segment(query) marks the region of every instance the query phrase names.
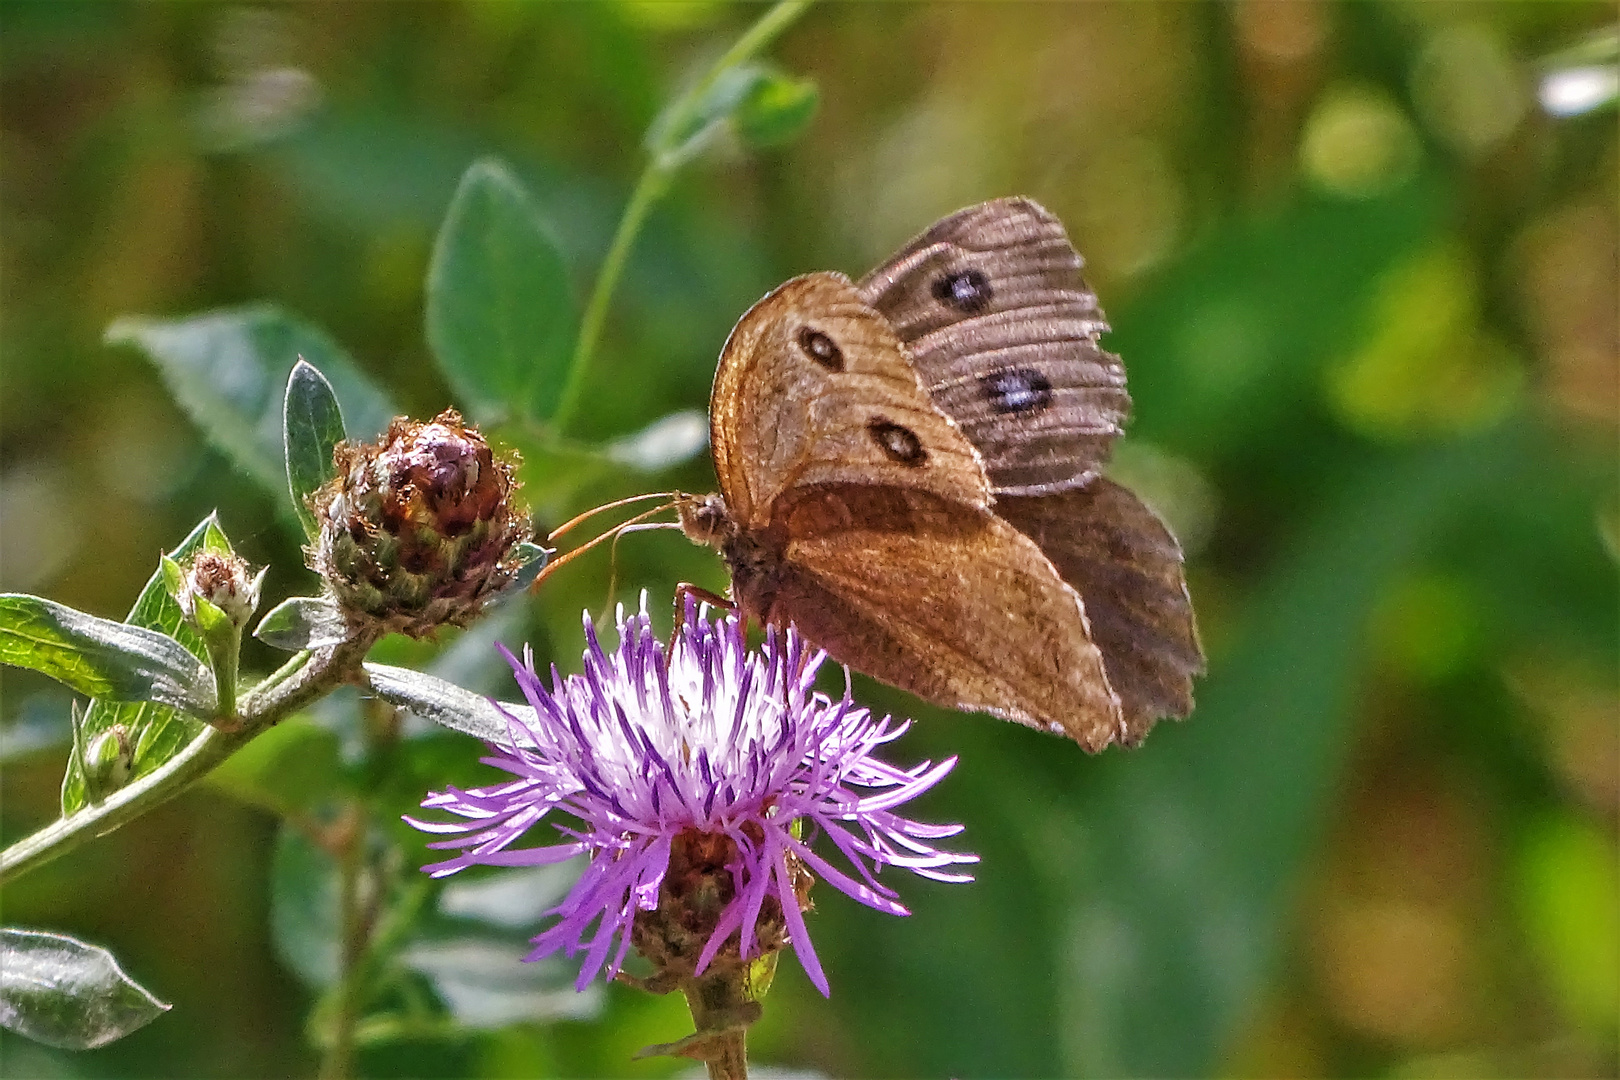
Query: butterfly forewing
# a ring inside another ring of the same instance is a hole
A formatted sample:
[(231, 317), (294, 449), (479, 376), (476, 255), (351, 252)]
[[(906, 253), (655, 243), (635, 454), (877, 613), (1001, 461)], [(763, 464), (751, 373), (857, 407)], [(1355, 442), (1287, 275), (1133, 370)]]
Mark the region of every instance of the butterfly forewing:
[(722, 352), (711, 401), (711, 443), (724, 498), (738, 523), (759, 529), (770, 521), (770, 503), (792, 487), (843, 480), (920, 487), (974, 506), (988, 504), (988, 488), (975, 449), (927, 397), (886, 320), (859, 299), (848, 279), (837, 273), (818, 273), (791, 280), (763, 299), (741, 318)]
[(984, 203), (945, 218), (860, 282), (859, 294), (892, 324), (935, 404), (952, 418), (982, 455), (992, 488), (998, 492), (1037, 493), (1081, 485), (1100, 472), (1130, 410), (1122, 364), (1098, 345), (1098, 335), (1108, 329), (1096, 297), (1080, 278), (1081, 261), (1057, 219), (1030, 199), (1010, 198)]
[(1098, 751), (1123, 734), (1118, 703), (1110, 688), (1101, 656), (1088, 636), (1081, 600), (1060, 580), (1032, 541), (988, 511), (967, 507), (919, 489), (838, 483), (793, 491), (778, 504), (775, 527), (787, 538), (782, 561), (761, 617), (780, 624), (794, 623), (806, 637), (852, 667), (944, 706), (983, 711), (1076, 739), (1089, 750)]

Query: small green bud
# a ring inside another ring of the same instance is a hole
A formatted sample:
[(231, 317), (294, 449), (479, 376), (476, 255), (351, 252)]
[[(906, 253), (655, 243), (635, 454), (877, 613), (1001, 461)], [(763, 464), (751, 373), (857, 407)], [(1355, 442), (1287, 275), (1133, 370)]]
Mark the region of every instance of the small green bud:
[(116, 723), (106, 731), (95, 737), (84, 751), (83, 763), (86, 786), (93, 798), (102, 798), (127, 784), (133, 771), (134, 759), (134, 748), (127, 726)]
[(208, 722), (229, 730), (236, 723), (235, 710), (241, 636), (258, 606), (266, 569), (252, 576), (247, 563), (232, 553), (202, 551), (183, 567), (167, 557), (162, 561), (165, 582), (179, 604), (187, 621), (199, 632), (215, 678), (220, 713)]
[[(181, 568), (170, 559), (164, 559), (164, 575), (186, 618), (206, 635), (222, 631), (228, 627), (240, 632), (250, 620), (259, 603), (265, 570), (250, 578), (248, 564), (237, 556), (204, 551), (197, 555), (187, 568)], [(181, 573), (177, 589), (174, 584), (174, 575), (177, 570)]]

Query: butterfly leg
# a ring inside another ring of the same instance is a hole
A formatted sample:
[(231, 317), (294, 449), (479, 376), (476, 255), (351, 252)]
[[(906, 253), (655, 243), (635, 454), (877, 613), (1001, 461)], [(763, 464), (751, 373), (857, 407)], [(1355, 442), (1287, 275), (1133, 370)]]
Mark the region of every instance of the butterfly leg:
[(674, 593), (674, 616), (671, 637), (664, 651), (664, 660), (666, 675), (672, 659), (675, 642), (684, 623), (687, 604), (689, 599), (702, 603), (707, 603), (727, 611), (737, 610), (738, 606), (735, 602), (701, 586), (683, 581), (676, 585)]
[(677, 625), (684, 620), (686, 604), (689, 598), (729, 611), (737, 610), (738, 605), (733, 601), (710, 590), (689, 582), (681, 582), (676, 585), (674, 592), (675, 617)]

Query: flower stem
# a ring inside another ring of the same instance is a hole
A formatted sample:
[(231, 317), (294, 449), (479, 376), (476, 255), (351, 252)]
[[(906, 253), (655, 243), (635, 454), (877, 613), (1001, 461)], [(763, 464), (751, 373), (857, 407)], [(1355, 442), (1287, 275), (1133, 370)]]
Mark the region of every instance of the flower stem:
[(237, 707), (241, 629), (228, 623), (209, 631), (202, 632), (204, 646), (209, 658), (209, 665), (215, 678), (218, 721), (217, 725), (228, 729), (239, 723), (236, 714)]
[(367, 636), (294, 658), (288, 665), (242, 695), (237, 705), (241, 727), (227, 732), (210, 726), (159, 768), (67, 818), (62, 818), (0, 852), (0, 885), (124, 824), (176, 796), (257, 735), (305, 705), (355, 677), (373, 639)]
[(720, 971), (683, 981), (682, 989), (696, 1028), (696, 1036), (686, 1053), (691, 1056), (701, 1056), (705, 1063), (709, 1080), (747, 1080), (746, 1040), (747, 1021), (758, 1013), (759, 1006), (751, 994), (744, 968), (729, 967)]
[(337, 1012), (331, 1037), (319, 1071), (320, 1080), (344, 1080), (353, 1075), (355, 1031), (359, 1016), (360, 965), (366, 950), (368, 931), (366, 915), (361, 900), (361, 885), (364, 874), (367, 826), (363, 806), (357, 801), (350, 804), (338, 828), (339, 844), (341, 953), (337, 998)]
[(583, 315), (570, 367), (552, 419), (553, 434), (561, 435), (577, 409), (582, 394), (584, 377), (602, 333), (611, 298), (628, 256), (647, 214), (666, 188), (671, 173), (658, 166), (655, 158), (642, 173), (627, 205), (601, 267)]
[(671, 106), (654, 127), (662, 134), (649, 145), (649, 158), (626, 206), (587, 301), (570, 364), (551, 422), (552, 437), (563, 435), (576, 412), (582, 396), (584, 379), (599, 343), (613, 295), (629, 255), (649, 212), (663, 195), (685, 158), (675, 153), (675, 141), (686, 128), (692, 115), (705, 99), (717, 80), (729, 69), (757, 54), (797, 19), (814, 0), (779, 0), (732, 45), (708, 71)]

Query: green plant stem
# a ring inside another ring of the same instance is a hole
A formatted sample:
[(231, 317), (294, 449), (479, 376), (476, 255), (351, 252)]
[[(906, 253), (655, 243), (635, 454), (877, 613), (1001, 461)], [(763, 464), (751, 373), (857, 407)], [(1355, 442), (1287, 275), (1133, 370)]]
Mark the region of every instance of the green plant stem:
[(584, 377), (600, 339), (613, 293), (635, 240), (648, 213), (667, 187), (671, 172), (656, 165), (656, 158), (642, 173), (628, 203), (600, 269), (582, 318), (573, 356), (552, 422), (553, 434), (562, 435), (577, 409), (583, 390)]
[(241, 635), (240, 628), (232, 626), (226, 628), (216, 636), (206, 630), (202, 633), (205, 650), (208, 654), (216, 688), (217, 715), (226, 722), (222, 726), (233, 727), (237, 719), (237, 705)]
[(301, 671), (308, 662), (312, 654), (307, 650), (301, 650), (288, 659), (284, 664), (254, 686), (250, 692), (261, 698), (267, 696), (277, 687)]
[(240, 728), (229, 732), (209, 726), (178, 754), (157, 769), (69, 817), (63, 818), (8, 847), (0, 856), (0, 886), (98, 836), (106, 834), (172, 798), (198, 780), (258, 734), (339, 685), (356, 678), (372, 638), (354, 639), (317, 652), (300, 654), (286, 666), (239, 697)]
[[(328, 998), (333, 1004), (331, 1024), (316, 1036), (324, 1051), (319, 1075), (324, 1080), (346, 1080), (355, 1073), (355, 1053), (369, 992), (383, 975), (382, 967), (403, 935), (413, 928), (431, 889), (427, 880), (412, 881), (397, 904), (384, 906), (384, 898), (399, 867), (384, 859), (379, 865), (370, 843), (372, 825), (365, 797), (352, 797), (332, 833), (340, 876), (339, 898), (341, 955), (338, 979)], [(366, 704), (363, 714), (369, 763), (374, 780), (388, 772), (400, 740), (400, 710), (375, 699)]]
[(682, 988), (697, 1032), (683, 1055), (697, 1057), (704, 1061), (709, 1080), (746, 1080), (748, 1074), (746, 1055), (746, 1023), (738, 1022), (743, 1016), (757, 1015), (758, 1006), (749, 992), (743, 969), (733, 969), (685, 980)]
[(690, 117), (725, 72), (757, 54), (786, 29), (809, 7), (813, 0), (780, 0), (747, 30), (703, 76), (675, 102), (657, 124), (662, 136), (649, 146), (649, 159), (627, 203), (584, 310), (569, 369), (550, 425), (553, 436), (563, 436), (575, 414), (582, 396), (585, 376), (600, 341), (611, 301), (629, 254), (651, 209), (668, 189), (669, 183), (683, 162), (671, 140), (684, 130)]
[(341, 827), (342, 837), (339, 860), (341, 949), (339, 979), (336, 989), (337, 1009), (331, 1039), (324, 1054), (319, 1074), (320, 1080), (344, 1080), (353, 1075), (355, 1030), (359, 1017), (360, 966), (366, 950), (368, 932), (366, 915), (361, 898), (361, 884), (364, 877), (367, 827), (364, 805), (356, 801), (350, 804)]

